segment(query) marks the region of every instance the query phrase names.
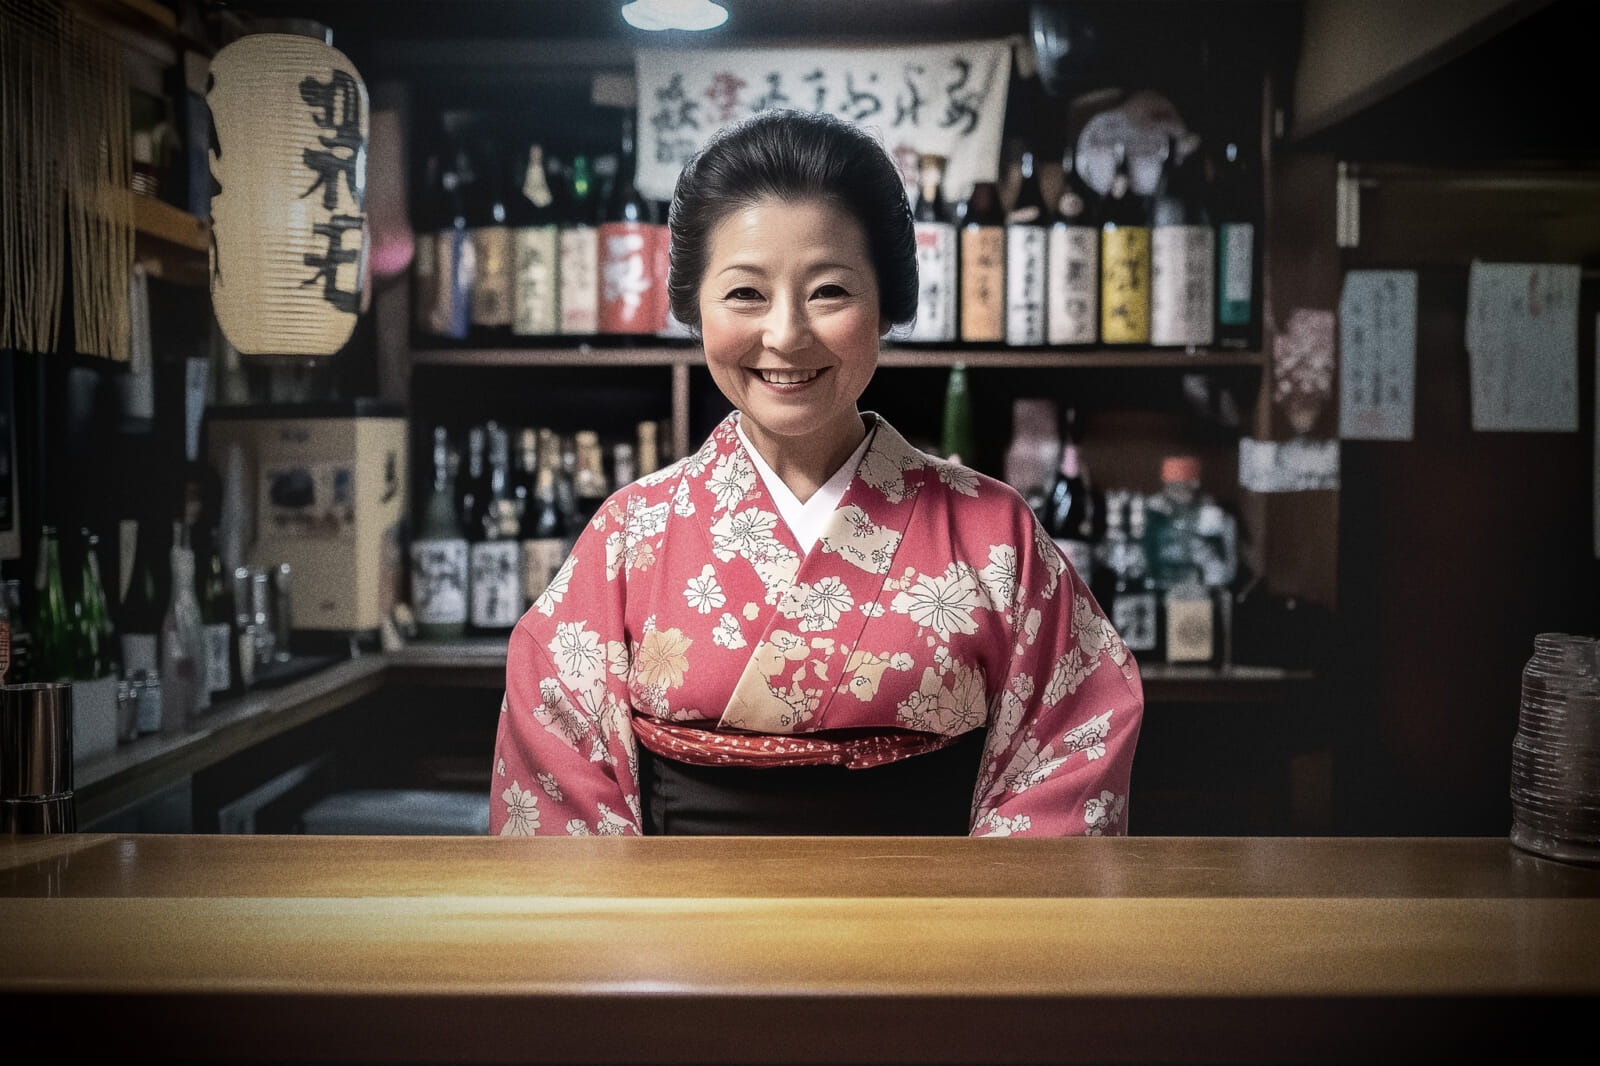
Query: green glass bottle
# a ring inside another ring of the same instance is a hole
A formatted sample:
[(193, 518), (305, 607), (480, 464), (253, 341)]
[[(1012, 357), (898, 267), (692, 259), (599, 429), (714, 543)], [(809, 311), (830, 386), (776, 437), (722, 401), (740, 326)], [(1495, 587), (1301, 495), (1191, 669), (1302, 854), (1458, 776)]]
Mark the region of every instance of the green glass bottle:
[(71, 606), (65, 591), (61, 567), (60, 541), (55, 526), (44, 526), (41, 532), (39, 564), (36, 576), (36, 602), (33, 632), (35, 658), (33, 675), (36, 681), (72, 681), (75, 670), (76, 632)]
[(971, 401), (967, 378), (967, 369), (964, 363), (957, 362), (951, 367), (945, 397), (940, 450), (947, 459), (971, 466), (974, 462), (976, 448)]
[(94, 680), (120, 674), (120, 650), (101, 573), (98, 537), (85, 527), (81, 532), (84, 546), (78, 598), (74, 614), (77, 625), (77, 662), (73, 677), (78, 680)]

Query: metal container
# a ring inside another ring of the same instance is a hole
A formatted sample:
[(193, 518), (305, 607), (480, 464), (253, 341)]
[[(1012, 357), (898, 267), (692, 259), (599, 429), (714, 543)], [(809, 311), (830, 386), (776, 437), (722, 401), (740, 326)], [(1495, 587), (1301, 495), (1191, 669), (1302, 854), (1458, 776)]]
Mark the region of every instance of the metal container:
[(65, 683), (32, 683), (0, 687), (0, 830), (9, 833), (51, 833), (76, 831), (76, 820), (73, 790), (73, 728), (72, 685)]

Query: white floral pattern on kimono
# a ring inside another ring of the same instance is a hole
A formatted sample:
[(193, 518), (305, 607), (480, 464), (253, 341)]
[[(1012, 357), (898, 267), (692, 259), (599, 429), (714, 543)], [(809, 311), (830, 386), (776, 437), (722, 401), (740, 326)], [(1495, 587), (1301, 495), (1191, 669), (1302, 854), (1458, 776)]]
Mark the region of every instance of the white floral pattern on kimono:
[(776, 734), (845, 729), (911, 730), (952, 736), (983, 729), (986, 741), (970, 812), (973, 835), (1113, 835), (1127, 832), (1127, 787), (1144, 704), (1137, 664), (1076, 574), (1015, 491), (998, 481), (915, 450), (880, 417), (854, 478), (811, 552), (802, 554), (738, 439), (734, 413), (693, 454), (615, 493), (598, 511), (553, 581), (512, 633), (494, 766), (490, 829), (497, 833), (639, 834), (642, 824), (634, 715), (716, 729)]

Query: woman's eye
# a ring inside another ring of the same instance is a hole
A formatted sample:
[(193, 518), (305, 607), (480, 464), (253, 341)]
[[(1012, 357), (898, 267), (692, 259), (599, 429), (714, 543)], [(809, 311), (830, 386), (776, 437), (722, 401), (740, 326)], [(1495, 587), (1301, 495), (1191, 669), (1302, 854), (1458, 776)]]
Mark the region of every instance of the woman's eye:
[(821, 298), (837, 298), (850, 295), (842, 286), (835, 284), (826, 284), (817, 289), (815, 295)]
[(752, 288), (746, 287), (741, 287), (730, 291), (726, 296), (726, 299), (737, 301), (743, 301), (756, 300), (760, 299), (760, 294)]

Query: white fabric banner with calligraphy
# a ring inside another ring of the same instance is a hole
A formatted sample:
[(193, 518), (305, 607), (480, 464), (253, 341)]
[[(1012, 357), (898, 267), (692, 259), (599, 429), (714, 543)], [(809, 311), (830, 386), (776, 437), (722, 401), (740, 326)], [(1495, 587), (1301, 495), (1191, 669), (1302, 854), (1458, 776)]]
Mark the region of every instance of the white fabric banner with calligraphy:
[(1011, 42), (996, 40), (898, 47), (738, 49), (716, 50), (641, 49), (636, 52), (638, 189), (649, 199), (670, 200), (680, 168), (719, 128), (758, 111), (776, 107), (829, 112), (852, 120), (879, 138), (897, 162), (908, 186), (915, 187), (917, 155), (940, 154), (948, 159), (943, 193), (951, 205), (965, 199), (976, 181), (997, 180), (1002, 129), (1010, 76)]

